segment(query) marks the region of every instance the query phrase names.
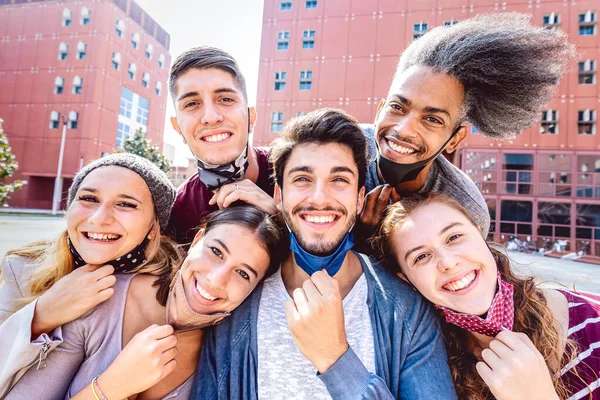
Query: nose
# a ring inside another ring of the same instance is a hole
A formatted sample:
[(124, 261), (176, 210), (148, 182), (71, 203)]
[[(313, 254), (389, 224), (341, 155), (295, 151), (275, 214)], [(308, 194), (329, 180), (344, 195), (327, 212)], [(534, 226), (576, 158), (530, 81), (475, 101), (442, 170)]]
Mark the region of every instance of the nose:
[(107, 225), (111, 223), (113, 219), (113, 215), (111, 206), (107, 203), (101, 203), (90, 216), (88, 220), (91, 224), (96, 226)]
[(459, 265), (459, 259), (458, 255), (453, 252), (446, 249), (441, 249), (436, 251), (437, 265), (439, 270), (445, 272), (449, 271), (453, 269)]
[(214, 289), (224, 289), (227, 285), (230, 269), (227, 265), (223, 264), (221, 265), (217, 265), (212, 267), (206, 276), (207, 283)]
[(322, 207), (329, 203), (330, 199), (330, 194), (328, 185), (325, 180), (317, 180), (313, 188), (309, 201), (312, 204), (317, 207)]
[(205, 101), (205, 106), (204, 113), (201, 120), (202, 123), (208, 125), (214, 125), (222, 122), (223, 118), (218, 108), (212, 101)]
[(396, 133), (401, 137), (416, 137), (418, 128), (417, 127), (418, 120), (417, 116), (410, 112), (405, 115), (401, 116), (396, 122), (393, 128)]

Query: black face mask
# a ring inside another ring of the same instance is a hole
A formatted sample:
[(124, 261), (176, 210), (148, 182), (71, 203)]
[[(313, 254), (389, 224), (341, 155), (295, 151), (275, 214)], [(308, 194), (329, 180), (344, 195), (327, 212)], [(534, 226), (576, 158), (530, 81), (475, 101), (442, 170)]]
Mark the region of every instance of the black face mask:
[(426, 166), (426, 165), (439, 156), (461, 127), (459, 126), (454, 131), (450, 137), (435, 154), (428, 158), (411, 164), (403, 164), (394, 162), (382, 156), (378, 144), (377, 147), (377, 164), (378, 174), (381, 180), (385, 183), (392, 185), (394, 188), (403, 183), (415, 180), (419, 174)]
[[(130, 271), (134, 268), (146, 262), (145, 251), (149, 241), (147, 236), (141, 243), (128, 253), (114, 260), (107, 261), (102, 265), (112, 265), (116, 271), (121, 273)], [(74, 247), (69, 237), (68, 242), (69, 249), (74, 259), (75, 268), (81, 267), (87, 264), (87, 263), (81, 256)]]

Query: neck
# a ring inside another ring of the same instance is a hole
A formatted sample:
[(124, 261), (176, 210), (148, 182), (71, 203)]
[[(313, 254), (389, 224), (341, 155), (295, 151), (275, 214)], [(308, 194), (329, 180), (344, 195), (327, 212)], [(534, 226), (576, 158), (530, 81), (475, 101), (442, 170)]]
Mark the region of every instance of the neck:
[(480, 346), (480, 350), (476, 352), (476, 355), (481, 353), (480, 352), (485, 349), (489, 348), (489, 344), (495, 339), (491, 337), (477, 333), (470, 332), (470, 334), (475, 343), (479, 348)]
[(248, 157), (248, 161), (249, 165), (247, 170), (246, 173), (246, 178), (250, 180), (254, 183), (256, 183), (258, 179), (259, 173), (259, 168), (257, 158), (253, 147), (252, 146), (249, 148)]
[[(338, 281), (341, 295), (344, 298), (350, 291), (363, 272), (361, 263), (357, 255), (349, 250), (346, 256), (339, 271), (335, 274), (334, 278)], [(293, 291), (298, 288), (301, 288), (303, 283), (311, 277), (295, 262), (294, 254), (290, 252), (289, 256), (282, 264), (281, 269), (282, 279), (289, 295), (293, 298)]]
[(420, 172), (415, 180), (410, 181), (399, 184), (395, 188), (398, 193), (405, 192), (415, 192), (421, 189), (425, 185), (431, 166), (435, 160), (434, 159)]

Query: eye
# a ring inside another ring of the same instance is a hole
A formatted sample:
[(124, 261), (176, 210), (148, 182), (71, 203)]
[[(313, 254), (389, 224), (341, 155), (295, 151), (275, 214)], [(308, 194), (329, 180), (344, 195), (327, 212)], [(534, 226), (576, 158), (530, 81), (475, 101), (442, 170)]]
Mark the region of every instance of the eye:
[(346, 183), (350, 183), (348, 179), (341, 177), (337, 177), (332, 181), (337, 182)]
[(244, 279), (249, 281), (250, 280), (250, 276), (244, 271), (240, 269), (235, 271)]
[(193, 107), (197, 105), (198, 105), (198, 103), (194, 101), (190, 101), (192, 102), (189, 102), (184, 105), (184, 109)]
[(132, 203), (126, 202), (121, 202), (116, 205), (127, 208), (131, 208), (136, 209), (137, 207), (137, 205)]
[(303, 182), (309, 182), (309, 180), (308, 178), (304, 176), (299, 176), (301, 177), (294, 178), (293, 181), (294, 183), (298, 182), (302, 183)]
[(221, 101), (228, 103), (230, 103), (236, 101), (232, 98), (226, 97), (224, 98), (222, 98)]
[(436, 117), (426, 117), (426, 120), (429, 122), (435, 123), (436, 124), (443, 125), (443, 121)]
[(395, 111), (404, 111), (404, 109), (402, 105), (396, 102), (390, 102), (389, 105), (389, 107), (393, 109)]
[(413, 264), (416, 264), (426, 259), (427, 258), (427, 254), (420, 254), (414, 259)]
[(452, 235), (448, 238), (448, 242), (453, 242), (457, 240), (464, 235), (460, 234), (454, 234)]
[(87, 195), (86, 195), (79, 196), (78, 200), (85, 202), (90, 202), (97, 203), (98, 201), (98, 200), (95, 196)]
[(211, 246), (210, 249), (214, 255), (215, 255), (220, 258), (222, 258), (222, 253), (218, 248), (214, 247)]

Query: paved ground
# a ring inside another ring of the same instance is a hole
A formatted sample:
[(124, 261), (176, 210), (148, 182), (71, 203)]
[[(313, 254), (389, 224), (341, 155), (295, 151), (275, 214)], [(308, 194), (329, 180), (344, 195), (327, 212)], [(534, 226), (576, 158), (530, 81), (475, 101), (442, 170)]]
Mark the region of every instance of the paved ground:
[[(515, 263), (515, 267), (520, 273), (535, 276), (538, 282), (545, 282), (549, 285), (554, 286), (558, 283), (571, 287), (575, 286), (578, 290), (596, 293), (600, 293), (600, 265), (583, 263), (515, 252), (508, 252), (509, 256)], [(29, 242), (46, 238), (52, 238), (62, 231), (65, 227), (64, 217), (1, 216), (0, 217), (0, 255), (3, 256), (6, 251), (22, 245)]]

